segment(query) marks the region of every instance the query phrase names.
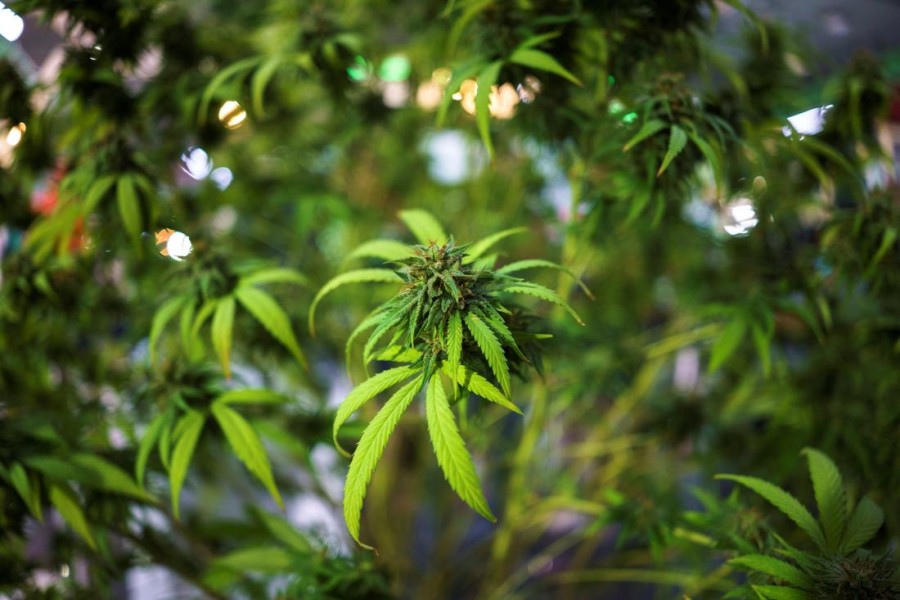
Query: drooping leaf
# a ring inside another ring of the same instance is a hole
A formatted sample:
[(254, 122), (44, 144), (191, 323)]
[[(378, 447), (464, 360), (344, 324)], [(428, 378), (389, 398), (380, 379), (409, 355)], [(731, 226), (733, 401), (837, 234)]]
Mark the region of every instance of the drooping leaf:
[(511, 62), (535, 69), (545, 71), (559, 75), (579, 86), (582, 85), (581, 81), (573, 74), (562, 65), (551, 55), (545, 52), (528, 47), (519, 47), (507, 58)]
[(529, 282), (519, 282), (503, 287), (500, 291), (504, 293), (529, 295), (562, 307), (575, 319), (578, 324), (584, 326), (585, 324), (576, 311), (563, 300), (553, 291), (541, 285)]
[(494, 150), (490, 133), (490, 112), (489, 108), (491, 89), (496, 82), (498, 76), (502, 65), (502, 61), (495, 61), (486, 65), (477, 78), (477, 82), (475, 102), (475, 113), (476, 123), (478, 131), (489, 157), (493, 160)]
[(121, 218), (126, 231), (135, 243), (139, 239), (142, 229), (142, 222), (140, 202), (135, 188), (133, 178), (129, 175), (123, 175), (117, 179), (117, 202)]
[(826, 551), (827, 547), (823, 532), (809, 511), (794, 497), (780, 488), (766, 481), (753, 477), (734, 475), (717, 475), (716, 478), (734, 481), (750, 489), (761, 496), (777, 508), (807, 533), (814, 542), (821, 550)]
[[(481, 375), (462, 366), (459, 366), (456, 371), (455, 379), (459, 385), (471, 392), (484, 399), (499, 405), (511, 411), (521, 415), (522, 411), (505, 396), (502, 391), (497, 388)], [(445, 363), (443, 366), (443, 371), (452, 378), (454, 378), (449, 364)]]
[(567, 268), (547, 260), (539, 259), (525, 259), (508, 264), (496, 270), (497, 274), (509, 274), (525, 270), (536, 268), (547, 268), (561, 271), (571, 276), (575, 282), (582, 290), (589, 299), (595, 298), (588, 288), (574, 272)]
[(233, 323), (236, 303), (234, 296), (225, 296), (218, 301), (212, 320), (211, 331), (211, 339), (213, 347), (218, 357), (226, 378), (230, 380), (230, 355), (232, 344)]
[(848, 554), (870, 541), (881, 527), (884, 521), (884, 511), (868, 497), (864, 497), (858, 504), (848, 520), (845, 533), (841, 545), (841, 549), (844, 554)]
[(710, 357), (709, 372), (713, 373), (721, 367), (724, 362), (738, 349), (746, 331), (746, 321), (740, 318), (736, 318), (729, 322), (720, 335), (713, 344)]
[(78, 498), (68, 485), (60, 483), (50, 483), (48, 487), (50, 501), (60, 515), (72, 528), (77, 533), (83, 538), (92, 549), (97, 550), (96, 542), (82, 510), (79, 504)]
[(670, 129), (670, 137), (668, 147), (662, 163), (657, 172), (657, 177), (661, 176), (676, 157), (682, 152), (686, 145), (688, 139), (684, 129), (674, 124)]
[(201, 125), (205, 123), (209, 106), (217, 91), (230, 79), (239, 73), (250, 69), (262, 59), (258, 56), (253, 56), (241, 60), (231, 64), (219, 71), (206, 87), (201, 97), (198, 107), (198, 119)]
[[(462, 319), (458, 311), (454, 311), (448, 320), (447, 325), (446, 343), (447, 363), (450, 373), (457, 373), (461, 362), (463, 341)], [(453, 388), (453, 397), (456, 397), (458, 382), (455, 377), (451, 377)]]
[(284, 573), (292, 567), (293, 561), (291, 552), (282, 547), (274, 545), (240, 549), (212, 561), (210, 568), (225, 568), (237, 571), (242, 574), (250, 572), (275, 575)]
[(93, 213), (98, 203), (105, 197), (107, 193), (116, 181), (116, 177), (112, 175), (105, 175), (98, 178), (91, 186), (83, 201), (81, 209), (82, 216), (88, 216)]
[(363, 243), (350, 252), (345, 259), (347, 261), (359, 258), (376, 258), (388, 261), (395, 261), (403, 258), (409, 255), (411, 251), (410, 246), (394, 240), (377, 239)]
[(197, 411), (191, 411), (180, 420), (184, 423), (180, 436), (176, 438), (172, 453), (169, 473), (170, 477), (170, 483), (171, 501), (175, 518), (180, 518), (179, 497), (195, 447), (205, 423), (205, 415)]
[(345, 366), (349, 372), (351, 361), (352, 348), (355, 341), (362, 333), (378, 325), (385, 318), (385, 314), (381, 307), (377, 308), (362, 321), (357, 326), (349, 336), (345, 344)]
[(429, 381), (426, 393), (426, 413), (428, 432), (439, 464), (449, 484), (462, 500), (481, 515), (492, 522), (496, 520), (483, 494), (480, 482), (471, 457), (460, 434), (446, 396), (440, 376), (434, 376)]
[(639, 131), (627, 142), (623, 148), (623, 152), (627, 152), (636, 145), (664, 129), (668, 127), (668, 124), (662, 121), (656, 120), (651, 120), (644, 123)]
[(142, 487), (147, 463), (151, 452), (168, 418), (168, 413), (158, 413), (148, 426), (141, 439), (138, 449), (135, 465), (135, 473), (137, 484)]
[(190, 336), (193, 341), (198, 337), (200, 330), (208, 319), (213, 315), (218, 303), (218, 299), (208, 299), (203, 305), (197, 313), (190, 328)]
[(308, 539), (301, 533), (286, 519), (282, 516), (265, 511), (257, 507), (253, 507), (252, 511), (259, 520), (264, 524), (266, 528), (274, 537), (288, 546), (296, 552), (303, 553), (307, 553), (312, 551), (312, 547)]
[(176, 296), (166, 301), (155, 313), (152, 321), (148, 341), (148, 349), (150, 365), (154, 364), (155, 349), (158, 341), (158, 339), (166, 325), (183, 306), (189, 299), (185, 296)]
[(309, 280), (301, 273), (293, 269), (279, 267), (264, 269), (242, 276), (239, 282), (239, 286), (248, 285), (261, 285), (271, 283), (292, 283), (298, 285), (305, 286), (309, 286)]
[(754, 343), (756, 347), (758, 355), (762, 363), (763, 373), (767, 378), (771, 372), (771, 361), (770, 336), (765, 333), (762, 328), (754, 324), (751, 330)]
[(835, 464), (824, 454), (812, 448), (806, 448), (802, 451), (808, 459), (810, 476), (812, 481), (819, 517), (830, 552), (834, 552), (838, 550), (847, 520), (847, 499), (840, 473)]
[(238, 287), (235, 291), (236, 298), (247, 311), (277, 340), (290, 352), (301, 366), (306, 367), (306, 360), (295, 337), (290, 321), (287, 315), (274, 299), (267, 293), (255, 287)]
[(34, 478), (30, 477), (24, 468), (20, 463), (13, 463), (8, 472), (9, 480), (31, 513), (38, 521), (43, 522), (43, 516), (40, 495), (40, 489), (39, 482)]
[(757, 554), (738, 557), (728, 561), (729, 565), (756, 571), (786, 582), (803, 589), (810, 589), (814, 586), (811, 577), (796, 567), (786, 562), (773, 557)]
[(481, 318), (470, 311), (465, 314), (465, 322), (473, 338), (490, 366), (491, 370), (501, 387), (506, 397), (510, 397), (510, 380), (508, 366), (503, 349), (493, 332)]
[(464, 263), (470, 263), (481, 256), (498, 242), (510, 236), (528, 232), (528, 228), (524, 227), (517, 227), (500, 231), (474, 243), (467, 249)]
[(369, 482), (391, 434), (421, 387), (422, 377), (416, 378), (396, 392), (388, 401), (366, 428), (354, 453), (345, 483), (343, 504), (345, 521), (349, 531), (354, 540), (363, 547), (373, 549), (367, 545), (362, 543), (359, 538), (361, 514), (363, 503)]
[(338, 442), (338, 435), (340, 427), (358, 410), (367, 402), (385, 390), (396, 385), (412, 376), (417, 370), (407, 366), (403, 366), (386, 370), (371, 377), (354, 388), (338, 408), (333, 425), (333, 441), (338, 451), (346, 456), (351, 456)]
[(275, 73), (282, 64), (282, 58), (279, 56), (274, 56), (267, 59), (254, 73), (251, 82), (251, 100), (254, 111), (259, 117), (263, 117), (265, 113), (263, 99), (265, 90), (269, 82)]
[(125, 495), (143, 501), (153, 501), (152, 497), (132, 480), (125, 472), (115, 465), (97, 455), (85, 453), (74, 453), (65, 457), (47, 456), (29, 456), (24, 461), (28, 466), (43, 473), (50, 478), (60, 481), (73, 480), (97, 490)]
[(432, 242), (436, 244), (442, 244), (447, 241), (448, 237), (441, 225), (432, 214), (424, 210), (418, 209), (413, 209), (409, 210), (404, 210), (399, 212), (399, 217), (416, 238), (420, 244), (427, 245)]
[(279, 505), (284, 508), (283, 502), (275, 483), (270, 462), (260, 438), (251, 426), (241, 415), (224, 403), (214, 402), (211, 406), (212, 413), (237, 457), (243, 462), (250, 472), (260, 480)]
[(308, 321), (310, 333), (315, 336), (315, 330), (314, 321), (316, 308), (321, 300), (329, 293), (344, 285), (355, 283), (373, 283), (377, 282), (386, 283), (401, 283), (402, 280), (399, 275), (392, 270), (379, 268), (375, 269), (361, 269), (345, 272), (329, 280), (318, 292), (314, 298), (310, 307)]

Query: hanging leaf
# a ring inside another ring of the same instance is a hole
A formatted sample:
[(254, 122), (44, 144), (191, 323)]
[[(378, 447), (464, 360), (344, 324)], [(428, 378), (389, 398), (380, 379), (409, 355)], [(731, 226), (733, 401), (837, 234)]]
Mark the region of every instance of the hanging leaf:
[(135, 465), (135, 473), (137, 484), (142, 487), (147, 463), (152, 449), (160, 435), (168, 419), (168, 413), (158, 413), (148, 426), (141, 439), (138, 449)]
[(175, 446), (172, 452), (170, 471), (170, 483), (171, 501), (175, 518), (180, 519), (179, 496), (196, 445), (205, 423), (205, 415), (197, 411), (191, 411), (180, 420), (184, 425), (180, 435), (176, 437)]
[(585, 324), (575, 310), (573, 309), (554, 292), (547, 288), (538, 284), (523, 281), (510, 285), (504, 286), (500, 291), (504, 293), (530, 295), (545, 301), (553, 303), (564, 308), (576, 321), (580, 325), (584, 326)]
[(263, 291), (253, 287), (238, 287), (235, 291), (236, 298), (247, 311), (277, 340), (288, 349), (301, 366), (307, 367), (306, 360), (293, 333), (290, 321), (287, 315), (270, 295)]
[[(454, 311), (448, 320), (446, 339), (446, 345), (447, 363), (450, 373), (456, 373), (460, 366), (462, 354), (463, 337), (462, 320), (458, 311)], [(453, 397), (456, 398), (457, 392), (458, 382), (455, 377), (451, 377), (453, 388)]]
[(564, 67), (551, 55), (542, 51), (527, 47), (519, 47), (508, 58), (509, 62), (518, 64), (535, 69), (549, 72), (561, 76), (579, 86), (582, 86), (581, 81), (573, 74)]
[(791, 564), (773, 557), (757, 554), (738, 557), (728, 561), (729, 565), (752, 570), (762, 573), (804, 589), (812, 589), (814, 584), (811, 578), (799, 569)]
[(652, 120), (644, 123), (640, 130), (627, 142), (623, 148), (623, 152), (627, 152), (636, 145), (659, 132), (669, 126), (667, 123), (657, 120)]
[(738, 348), (744, 336), (746, 329), (746, 323), (743, 319), (735, 318), (725, 327), (721, 334), (713, 344), (710, 357), (709, 372), (713, 373), (719, 369), (724, 363)]
[(589, 289), (573, 271), (563, 266), (547, 260), (539, 259), (526, 259), (507, 264), (495, 271), (499, 274), (508, 274), (536, 268), (547, 268), (563, 272), (569, 275), (582, 290), (588, 298), (593, 299), (595, 298)]
[(241, 277), (238, 286), (251, 285), (261, 285), (271, 283), (291, 283), (303, 286), (309, 286), (309, 280), (302, 274), (295, 270), (287, 268), (266, 268)]
[[(458, 384), (469, 391), (484, 399), (499, 405), (511, 411), (521, 415), (521, 410), (506, 397), (501, 390), (497, 388), (481, 375), (462, 366), (457, 367), (455, 378)], [(442, 370), (452, 379), (453, 375), (449, 364), (445, 363)]]
[(335, 446), (342, 455), (351, 456), (340, 444), (338, 440), (338, 434), (341, 426), (358, 410), (366, 403), (383, 391), (396, 385), (415, 374), (416, 369), (404, 366), (386, 370), (371, 377), (353, 389), (338, 408), (333, 425), (333, 439)]
[(77, 533), (83, 538), (92, 549), (97, 550), (96, 542), (82, 510), (79, 505), (79, 501), (74, 492), (67, 485), (63, 484), (49, 483), (48, 488), (50, 501), (60, 515), (72, 528)]
[(505, 396), (510, 397), (510, 382), (508, 366), (503, 349), (491, 330), (481, 318), (471, 312), (467, 312), (464, 319), (470, 333), (487, 361)]
[(286, 400), (285, 396), (268, 389), (241, 389), (226, 391), (218, 395), (214, 403), (230, 405), (239, 404), (273, 404), (284, 403)]
[(38, 521), (43, 522), (43, 518), (40, 494), (40, 489), (39, 482), (28, 474), (20, 463), (13, 463), (9, 469), (8, 476), (10, 481), (31, 513)]
[(156, 312), (151, 323), (151, 327), (148, 340), (148, 351), (150, 365), (154, 364), (155, 351), (158, 341), (158, 339), (166, 325), (185, 304), (189, 299), (185, 296), (176, 296), (165, 302)]
[(485, 518), (493, 522), (496, 520), (483, 494), (480, 482), (470, 455), (460, 434), (439, 376), (435, 376), (430, 379), (426, 393), (426, 414), (429, 436), (439, 464), (449, 484), (464, 502)]
[(84, 198), (81, 209), (81, 214), (86, 217), (93, 213), (100, 201), (105, 197), (107, 193), (116, 181), (116, 177), (112, 175), (105, 175), (100, 177), (91, 185), (90, 189)]
[(223, 403), (215, 402), (211, 405), (212, 413), (226, 437), (235, 454), (248, 469), (253, 474), (260, 480), (281, 508), (284, 508), (283, 501), (276, 486), (270, 463), (264, 447), (258, 435), (241, 415)]
[(468, 248), (463, 263), (470, 263), (481, 256), (489, 249), (497, 243), (510, 236), (529, 232), (528, 228), (524, 227), (517, 227), (504, 230), (489, 236), (479, 241), (474, 243)]
[(259, 117), (263, 117), (265, 113), (263, 99), (265, 89), (277, 70), (282, 64), (282, 58), (279, 56), (274, 56), (266, 60), (255, 72), (252, 78), (251, 89), (251, 100), (254, 111)]
[(350, 252), (345, 259), (347, 261), (359, 258), (375, 258), (387, 261), (395, 261), (403, 258), (409, 255), (411, 251), (410, 246), (394, 240), (371, 240), (360, 245)]
[(422, 378), (418, 377), (396, 392), (388, 401), (366, 428), (354, 453), (345, 483), (343, 504), (345, 521), (352, 537), (361, 546), (368, 549), (372, 547), (362, 543), (359, 538), (362, 507), (368, 484), (386, 446), (389, 438), (404, 413), (421, 387)]
[(657, 177), (662, 175), (674, 159), (678, 156), (685, 147), (688, 139), (683, 129), (677, 125), (673, 125), (670, 129), (670, 138), (667, 151), (662, 163), (657, 172)]
[(230, 379), (231, 375), (229, 359), (232, 345), (232, 337), (235, 308), (235, 296), (227, 296), (220, 299), (217, 303), (211, 326), (211, 338), (213, 347), (218, 357), (226, 379)]
[(132, 177), (126, 174), (119, 177), (117, 181), (117, 202), (121, 218), (126, 231), (136, 244), (140, 237), (142, 229), (142, 223), (141, 210), (139, 201)]
[(310, 333), (315, 336), (315, 328), (314, 324), (316, 308), (321, 300), (329, 293), (344, 285), (355, 283), (373, 283), (377, 282), (386, 283), (402, 283), (400, 276), (392, 270), (379, 268), (377, 269), (363, 269), (355, 270), (343, 273), (329, 280), (318, 292), (314, 298), (310, 307), (308, 321)]

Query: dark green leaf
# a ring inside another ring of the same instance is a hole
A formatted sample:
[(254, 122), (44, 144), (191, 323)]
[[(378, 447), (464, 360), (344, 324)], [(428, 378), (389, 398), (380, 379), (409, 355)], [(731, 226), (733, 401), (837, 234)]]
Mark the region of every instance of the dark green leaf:
[(522, 46), (515, 50), (509, 57), (508, 61), (535, 69), (549, 72), (563, 77), (575, 84), (581, 86), (582, 84), (579, 79), (564, 67), (551, 55), (545, 52), (531, 48)]
[(814, 584), (811, 578), (796, 567), (786, 562), (770, 556), (756, 554), (743, 556), (728, 561), (730, 565), (752, 570), (762, 573), (804, 589), (811, 589)]
[(51, 483), (49, 486), (49, 498), (51, 503), (62, 517), (88, 544), (91, 548), (97, 550), (96, 542), (75, 494), (67, 485)]
[(665, 171), (673, 160), (678, 156), (685, 147), (688, 139), (683, 129), (677, 125), (673, 125), (670, 129), (670, 138), (667, 151), (662, 163), (657, 172), (657, 177), (661, 176)]
[(884, 521), (884, 513), (881, 508), (868, 497), (863, 497), (848, 520), (845, 533), (840, 547), (845, 555), (869, 542), (881, 527)]
[(170, 465), (170, 489), (173, 512), (176, 519), (180, 518), (179, 497), (195, 447), (205, 424), (205, 415), (195, 410), (182, 417), (181, 422), (185, 424), (181, 429), (180, 436), (176, 437)]
[(839, 470), (829, 458), (820, 452), (812, 448), (807, 448), (802, 451), (808, 459), (810, 476), (812, 481), (821, 524), (828, 544), (829, 552), (834, 552), (838, 550), (847, 520), (847, 499)]

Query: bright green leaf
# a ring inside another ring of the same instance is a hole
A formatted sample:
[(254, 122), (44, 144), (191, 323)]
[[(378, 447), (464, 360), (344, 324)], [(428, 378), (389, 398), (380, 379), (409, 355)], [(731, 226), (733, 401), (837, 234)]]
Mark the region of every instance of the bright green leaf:
[(359, 258), (376, 258), (388, 261), (395, 261), (410, 255), (411, 251), (411, 247), (398, 241), (392, 240), (377, 239), (363, 243), (350, 252), (345, 259), (347, 261)]
[(149, 361), (152, 366), (154, 363), (155, 350), (158, 339), (166, 325), (183, 306), (189, 299), (185, 296), (176, 296), (166, 301), (155, 313), (151, 325), (148, 343)]
[(539, 259), (525, 259), (508, 264), (496, 270), (497, 274), (509, 274), (525, 270), (536, 268), (547, 268), (564, 272), (573, 278), (588, 298), (593, 299), (593, 295), (587, 287), (574, 272), (567, 268), (547, 260)]
[(96, 542), (75, 494), (67, 485), (51, 483), (49, 486), (49, 498), (51, 503), (62, 517), (88, 544), (92, 549), (97, 550)]
[(677, 125), (673, 125), (670, 130), (670, 137), (667, 151), (662, 163), (657, 172), (657, 177), (661, 176), (672, 162), (685, 147), (688, 139), (683, 129)]
[(746, 331), (746, 323), (743, 319), (737, 318), (729, 322), (712, 346), (709, 367), (709, 372), (712, 373), (719, 369), (724, 363), (738, 348), (743, 338)]
[(275, 483), (270, 462), (260, 438), (247, 421), (238, 413), (223, 403), (212, 403), (211, 410), (213, 415), (220, 426), (235, 454), (256, 477), (261, 481), (278, 504), (284, 509), (283, 501)]
[(669, 126), (667, 123), (657, 120), (652, 120), (644, 123), (640, 130), (627, 142), (623, 148), (623, 152), (627, 152), (636, 145), (659, 132)]
[(420, 244), (424, 245), (428, 245), (429, 243), (442, 244), (446, 242), (449, 236), (445, 233), (444, 229), (431, 213), (421, 209), (411, 209), (398, 212), (400, 218), (417, 239)]
[(286, 397), (271, 390), (259, 388), (261, 389), (249, 389), (229, 390), (219, 394), (214, 403), (231, 405), (238, 404), (274, 404), (286, 402)]
[(481, 256), (489, 249), (498, 242), (510, 236), (529, 232), (528, 228), (524, 227), (517, 227), (504, 230), (489, 236), (479, 241), (474, 243), (467, 249), (463, 263), (470, 263)]
[(510, 380), (508, 366), (503, 349), (493, 332), (483, 320), (472, 312), (467, 312), (464, 319), (468, 329), (479, 348), (486, 359), (493, 373), (506, 397), (510, 397)]
[(290, 283), (305, 286), (309, 286), (309, 280), (301, 273), (293, 269), (277, 267), (279, 268), (269, 268), (260, 270), (241, 277), (239, 285), (259, 285), (271, 283)]
[(183, 417), (181, 421), (185, 424), (181, 431), (181, 435), (176, 438), (175, 445), (172, 454), (170, 468), (170, 489), (173, 512), (176, 519), (180, 518), (179, 497), (197, 441), (198, 441), (205, 422), (205, 415), (197, 411), (192, 411)]
[[(502, 391), (497, 388), (481, 375), (460, 365), (456, 371), (455, 379), (459, 385), (480, 397), (499, 405), (511, 411), (521, 415), (522, 411), (505, 396)], [(445, 363), (442, 368), (445, 373), (452, 378), (454, 378), (449, 364)]]
[(808, 575), (789, 563), (773, 557), (757, 554), (743, 556), (727, 561), (731, 565), (762, 573), (804, 589), (809, 589), (813, 587), (813, 581)]
[(483, 494), (480, 482), (471, 457), (459, 432), (439, 376), (430, 378), (426, 393), (426, 412), (428, 432), (439, 464), (449, 484), (464, 502), (484, 517), (492, 522), (496, 520)]
[(834, 552), (838, 550), (847, 520), (847, 499), (844, 489), (841, 475), (835, 464), (824, 454), (812, 448), (806, 448), (802, 451), (808, 459), (810, 476), (813, 483), (814, 491), (820, 520), (830, 552)]
[(236, 301), (234, 296), (226, 296), (219, 300), (212, 320), (211, 331), (211, 339), (213, 347), (218, 357), (226, 378), (230, 380), (230, 355), (232, 344), (232, 335)]
[(314, 323), (316, 307), (323, 298), (331, 292), (344, 285), (355, 283), (369, 283), (373, 282), (388, 283), (401, 283), (402, 280), (399, 275), (392, 270), (379, 268), (375, 269), (360, 269), (347, 272), (338, 275), (327, 282), (318, 292), (314, 298), (310, 307), (308, 321), (310, 333), (315, 336), (315, 328)]
[(13, 463), (9, 470), (9, 480), (12, 484), (33, 516), (39, 521), (43, 523), (43, 516), (40, 495), (40, 487), (39, 482), (35, 477), (30, 477), (24, 468), (20, 463)]
[(159, 413), (151, 422), (148, 426), (141, 439), (138, 449), (135, 465), (135, 474), (138, 485), (143, 486), (143, 482), (147, 463), (152, 449), (160, 435), (163, 428), (168, 419), (168, 413)]
[(479, 74), (477, 78), (477, 82), (475, 102), (475, 114), (477, 129), (490, 158), (493, 159), (494, 151), (490, 131), (490, 102), (491, 88), (495, 84), (502, 65), (501, 61), (494, 61), (486, 66)]
[(545, 301), (550, 302), (562, 307), (575, 319), (578, 324), (584, 326), (585, 324), (575, 310), (564, 301), (553, 291), (541, 285), (529, 282), (519, 282), (502, 287), (500, 292), (505, 293), (530, 295)]
[(527, 47), (518, 47), (509, 57), (509, 62), (518, 64), (535, 69), (545, 71), (559, 75), (581, 87), (582, 84), (579, 79), (563, 66), (551, 55), (542, 51)]
[(372, 549), (359, 540), (361, 512), (369, 481), (393, 431), (419, 390), (423, 379), (418, 377), (399, 390), (393, 395), (366, 428), (354, 453), (345, 483), (343, 500), (345, 521), (351, 535), (356, 542), (365, 548)]
[(133, 179), (130, 175), (122, 175), (117, 182), (117, 202), (121, 218), (127, 233), (136, 242), (140, 238), (142, 227), (141, 207)]
[(252, 287), (237, 287), (234, 294), (241, 304), (270, 334), (292, 353), (294, 357), (302, 366), (306, 367), (306, 360), (295, 337), (288, 316), (272, 297), (262, 290)]

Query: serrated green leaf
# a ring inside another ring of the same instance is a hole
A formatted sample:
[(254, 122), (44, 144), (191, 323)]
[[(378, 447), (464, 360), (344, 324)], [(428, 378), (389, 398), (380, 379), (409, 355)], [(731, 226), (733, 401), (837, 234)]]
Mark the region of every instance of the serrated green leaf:
[(229, 405), (240, 404), (273, 404), (282, 403), (287, 400), (285, 396), (271, 390), (262, 388), (257, 388), (253, 389), (248, 389), (228, 390), (218, 395), (214, 401), (216, 403)]
[(868, 497), (864, 497), (858, 504), (848, 520), (846, 528), (841, 545), (841, 550), (845, 555), (862, 546), (872, 539), (881, 527), (884, 521), (884, 511)]
[(545, 52), (528, 47), (519, 47), (508, 58), (509, 62), (518, 64), (535, 69), (545, 71), (559, 75), (579, 86), (583, 85), (577, 77), (564, 67), (551, 55)]
[(309, 286), (309, 280), (301, 273), (293, 269), (277, 267), (279, 268), (267, 268), (242, 276), (238, 285), (261, 285), (271, 283), (291, 283), (303, 286)]
[(510, 380), (508, 366), (503, 349), (493, 332), (479, 316), (470, 311), (466, 313), (464, 320), (466, 325), (477, 345), (486, 359), (493, 373), (506, 397), (510, 397)]
[(40, 494), (40, 485), (36, 478), (30, 477), (23, 467), (20, 463), (13, 463), (8, 472), (9, 480), (31, 513), (38, 521), (43, 522), (43, 518)]
[(156, 312), (152, 320), (151, 325), (148, 342), (148, 349), (150, 365), (154, 364), (155, 351), (158, 341), (158, 339), (166, 325), (183, 306), (189, 299), (185, 296), (177, 296), (165, 302)]
[(768, 600), (815, 600), (811, 593), (794, 588), (771, 585), (753, 585), (753, 590)]
[(809, 511), (794, 497), (780, 488), (766, 481), (753, 477), (734, 475), (716, 475), (716, 478), (734, 481), (750, 489), (761, 496), (778, 509), (805, 531), (822, 551), (826, 551), (827, 547), (823, 532)]
[(151, 421), (144, 433), (139, 444), (135, 465), (135, 475), (138, 486), (143, 486), (144, 476), (146, 471), (146, 467), (152, 448), (158, 439), (165, 424), (168, 418), (168, 413), (160, 413)]
[(133, 179), (130, 175), (123, 175), (117, 179), (117, 201), (120, 214), (124, 226), (127, 232), (135, 242), (140, 238), (142, 227), (142, 220), (139, 200)]
[(50, 501), (60, 515), (72, 528), (77, 533), (83, 538), (92, 549), (97, 550), (96, 542), (75, 494), (67, 485), (61, 484), (50, 483), (48, 487)]
[(431, 213), (421, 209), (401, 210), (398, 215), (420, 244), (427, 245), (432, 242), (436, 244), (443, 244), (448, 240), (448, 236), (441, 225)]
[(241, 460), (251, 473), (259, 479), (282, 509), (284, 504), (275, 483), (271, 465), (260, 438), (249, 423), (238, 413), (225, 404), (214, 402), (211, 406), (212, 413), (237, 457)]
[(413, 348), (408, 348), (398, 345), (394, 345), (387, 348), (374, 357), (376, 360), (403, 363), (412, 363), (418, 361), (422, 356), (421, 352)]
[(359, 539), (361, 512), (369, 481), (393, 431), (421, 387), (422, 381), (421, 375), (400, 389), (391, 397), (366, 428), (353, 455), (345, 483), (343, 504), (345, 521), (352, 537), (362, 547), (372, 549), (372, 547), (362, 543)]
[(830, 553), (838, 550), (847, 520), (847, 499), (844, 489), (841, 475), (835, 464), (824, 454), (812, 448), (806, 448), (802, 451), (808, 459), (810, 476), (813, 483), (814, 492), (819, 513), (819, 520), (822, 526)]
[(632, 148), (646, 139), (654, 135), (669, 126), (667, 123), (657, 120), (651, 120), (644, 123), (639, 131), (627, 142), (623, 148), (623, 152), (628, 152)]
[(529, 362), (528, 358), (522, 353), (513, 336), (499, 312), (491, 304), (485, 303), (474, 308), (475, 311), (490, 327), (499, 337), (501, 342), (510, 347), (524, 362)]
[[(456, 371), (455, 379), (459, 385), (471, 392), (484, 399), (499, 405), (511, 411), (521, 415), (522, 411), (505, 396), (502, 391), (497, 388), (481, 375), (462, 366), (459, 366)], [(449, 363), (444, 363), (442, 370), (452, 379), (454, 378)]]
[[(456, 373), (461, 363), (463, 340), (463, 334), (462, 321), (459, 311), (454, 311), (448, 320), (447, 325), (446, 343), (447, 363), (451, 373)], [(457, 394), (458, 381), (455, 377), (451, 377), (453, 388), (453, 397), (455, 398)]]
[(463, 262), (467, 264), (472, 262), (482, 256), (490, 248), (500, 241), (510, 236), (529, 232), (528, 228), (524, 227), (517, 227), (504, 230), (489, 236), (472, 244), (466, 251), (466, 255)]
[(153, 501), (152, 497), (132, 480), (125, 472), (115, 465), (96, 455), (84, 453), (74, 453), (63, 458), (52, 456), (32, 456), (23, 460), (27, 465), (53, 479), (60, 481), (73, 480), (97, 490), (126, 495), (144, 501)]
[(180, 419), (184, 424), (180, 435), (176, 439), (172, 453), (169, 473), (170, 477), (170, 483), (171, 501), (175, 518), (180, 519), (179, 497), (196, 444), (202, 432), (205, 421), (205, 415), (197, 411), (192, 411)]
[(578, 324), (584, 326), (585, 324), (575, 310), (567, 303), (563, 300), (553, 291), (541, 285), (529, 282), (517, 282), (513, 284), (505, 286), (498, 291), (504, 293), (529, 295), (562, 307), (575, 319)]
[(230, 379), (230, 355), (232, 344), (232, 337), (235, 307), (236, 303), (234, 296), (225, 296), (218, 301), (211, 325), (211, 339), (213, 347), (218, 357), (226, 379)]
[(398, 241), (392, 240), (377, 239), (363, 243), (350, 252), (345, 259), (347, 261), (359, 258), (376, 258), (388, 261), (395, 261), (409, 256), (411, 252), (410, 246)]
[(496, 520), (483, 494), (480, 482), (471, 457), (459, 432), (439, 375), (429, 379), (426, 394), (426, 414), (428, 431), (438, 463), (451, 487), (464, 502), (485, 518), (493, 522)]
[(686, 145), (688, 139), (684, 129), (674, 124), (670, 129), (670, 137), (667, 151), (661, 164), (657, 172), (657, 177), (661, 176), (676, 157), (682, 152)]
[(479, 74), (476, 81), (477, 83), (475, 101), (475, 113), (476, 123), (478, 131), (489, 157), (493, 160), (494, 152), (490, 131), (490, 101), (491, 87), (496, 83), (502, 64), (500, 61), (495, 61), (485, 66)]
[(417, 372), (417, 369), (405, 366), (385, 370), (371, 377), (357, 386), (351, 391), (338, 408), (333, 425), (333, 443), (340, 453), (346, 456), (351, 456), (340, 444), (338, 440), (339, 429), (350, 417), (366, 403), (383, 391), (396, 385), (407, 379)]
[(508, 264), (496, 270), (497, 274), (507, 274), (535, 268), (547, 268), (563, 272), (572, 277), (575, 282), (590, 299), (594, 298), (593, 294), (575, 273), (570, 269), (547, 260), (539, 259), (525, 259)]
[(729, 565), (735, 566), (759, 572), (791, 584), (803, 589), (810, 589), (814, 586), (812, 579), (795, 566), (776, 558), (764, 555), (754, 554), (739, 557), (728, 561)]
[(336, 276), (327, 282), (318, 292), (314, 298), (310, 307), (308, 321), (309, 329), (311, 334), (315, 336), (315, 329), (314, 322), (316, 309), (319, 303), (326, 295), (344, 285), (355, 283), (402, 283), (402, 279), (394, 270), (377, 268), (379, 269), (360, 269), (346, 272)]
[(82, 216), (89, 216), (96, 208), (98, 204), (116, 182), (116, 177), (112, 175), (105, 175), (97, 179), (91, 186), (88, 192), (84, 197), (84, 201), (81, 207), (81, 212)]
[(289, 317), (272, 297), (267, 293), (254, 287), (238, 287), (235, 291), (235, 295), (238, 301), (264, 328), (290, 352), (301, 366), (306, 367), (307, 363), (293, 332)]
[(357, 338), (364, 332), (373, 327), (376, 327), (387, 316), (380, 306), (372, 312), (361, 322), (357, 326), (352, 332), (345, 343), (345, 365), (349, 372), (351, 361), (352, 346)]
[(737, 318), (729, 322), (713, 344), (710, 357), (709, 372), (713, 373), (721, 367), (724, 362), (738, 349), (746, 331), (746, 323), (743, 319)]

